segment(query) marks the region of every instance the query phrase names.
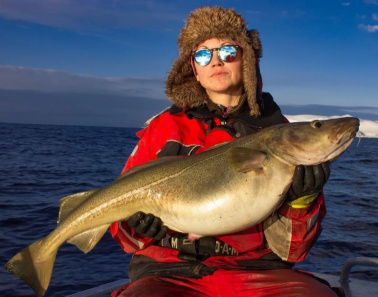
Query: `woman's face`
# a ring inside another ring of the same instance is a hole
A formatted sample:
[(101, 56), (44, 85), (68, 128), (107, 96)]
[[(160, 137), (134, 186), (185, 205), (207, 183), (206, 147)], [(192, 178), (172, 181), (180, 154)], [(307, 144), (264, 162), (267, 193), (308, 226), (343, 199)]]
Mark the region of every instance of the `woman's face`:
[[(238, 95), (242, 95), (242, 53), (240, 49), (238, 49), (236, 59), (232, 62), (223, 62), (218, 56), (218, 51), (214, 51), (210, 63), (205, 66), (201, 66), (194, 62), (196, 73), (196, 79), (206, 90), (206, 91), (211, 99), (213, 95), (219, 94)], [(235, 45), (235, 42), (229, 39), (221, 39), (213, 38), (207, 40), (200, 44), (196, 50), (204, 48), (208, 49), (219, 48), (225, 45)]]

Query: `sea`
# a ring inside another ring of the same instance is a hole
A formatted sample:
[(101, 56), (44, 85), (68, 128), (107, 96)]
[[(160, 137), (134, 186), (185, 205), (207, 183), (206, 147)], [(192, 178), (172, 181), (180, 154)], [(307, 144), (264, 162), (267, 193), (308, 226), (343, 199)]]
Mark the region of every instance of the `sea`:
[[(105, 186), (116, 179), (139, 138), (135, 134), (139, 129), (129, 128), (10, 124), (0, 123), (0, 289), (0, 296), (34, 296), (33, 292), (28, 286), (5, 270), (3, 266), (12, 256), (28, 245), (51, 232), (56, 226), (60, 199), (71, 194)], [(347, 151), (331, 165), (331, 176), (324, 190), (327, 203), (327, 215), (323, 222), (323, 232), (305, 261), (297, 264), (296, 268), (314, 272), (338, 275), (342, 266), (348, 259), (356, 257), (378, 257), (378, 138), (361, 138), (355, 140)], [(107, 232), (97, 246), (86, 255), (72, 245), (64, 244), (58, 252), (51, 281), (46, 296), (66, 296), (87, 289), (117, 280), (127, 278), (127, 267), (132, 255), (124, 253)], [(350, 276), (362, 279), (378, 281), (378, 269), (360, 266), (353, 269)]]

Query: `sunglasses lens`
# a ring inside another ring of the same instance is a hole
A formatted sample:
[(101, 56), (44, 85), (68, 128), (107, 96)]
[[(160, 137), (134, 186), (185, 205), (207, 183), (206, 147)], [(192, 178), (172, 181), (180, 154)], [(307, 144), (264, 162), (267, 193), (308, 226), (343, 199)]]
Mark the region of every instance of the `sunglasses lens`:
[(237, 46), (231, 45), (225, 45), (220, 48), (208, 49), (201, 49), (195, 52), (194, 54), (194, 58), (197, 63), (202, 66), (205, 66), (209, 64), (212, 58), (212, 52), (215, 50), (219, 51), (218, 52), (218, 57), (224, 62), (232, 62), (236, 59), (237, 53)]
[(235, 46), (229, 45), (228, 45), (221, 47), (219, 50), (219, 56), (222, 61), (227, 62), (232, 62), (236, 59), (237, 53), (237, 49)]
[(200, 65), (203, 66), (207, 65), (211, 61), (211, 57), (212, 55), (210, 50), (204, 49), (202, 49), (195, 52), (194, 57), (195, 61)]

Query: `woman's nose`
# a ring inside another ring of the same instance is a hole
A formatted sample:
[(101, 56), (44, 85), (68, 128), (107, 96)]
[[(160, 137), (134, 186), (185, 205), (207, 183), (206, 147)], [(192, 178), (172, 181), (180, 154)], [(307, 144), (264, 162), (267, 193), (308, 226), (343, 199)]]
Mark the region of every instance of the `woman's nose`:
[(214, 66), (223, 65), (223, 61), (219, 58), (218, 54), (218, 50), (216, 49), (213, 50), (212, 58), (210, 62), (212, 66)]

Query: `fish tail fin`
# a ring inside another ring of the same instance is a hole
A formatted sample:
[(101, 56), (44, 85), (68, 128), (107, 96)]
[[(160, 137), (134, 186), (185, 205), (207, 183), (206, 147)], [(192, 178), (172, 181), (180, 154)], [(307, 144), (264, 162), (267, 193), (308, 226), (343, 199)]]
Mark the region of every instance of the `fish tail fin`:
[(39, 251), (41, 247), (44, 243), (44, 239), (40, 239), (18, 253), (10, 260), (4, 265), (5, 269), (27, 283), (35, 292), (39, 296), (44, 296), (45, 293), (49, 285), (56, 256), (57, 251), (49, 255), (44, 255), (39, 260)]

